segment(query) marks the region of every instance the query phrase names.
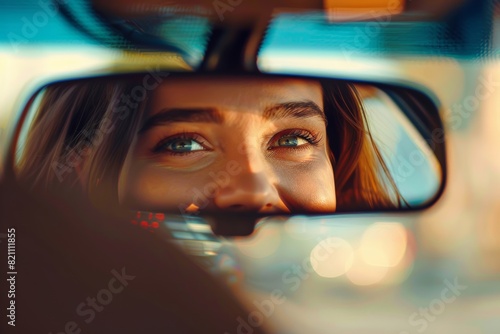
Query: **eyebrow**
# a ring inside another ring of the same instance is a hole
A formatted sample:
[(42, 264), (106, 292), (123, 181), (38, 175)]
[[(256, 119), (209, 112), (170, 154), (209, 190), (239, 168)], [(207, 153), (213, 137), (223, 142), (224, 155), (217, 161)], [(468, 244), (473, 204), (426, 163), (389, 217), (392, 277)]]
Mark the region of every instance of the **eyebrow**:
[(142, 133), (157, 125), (179, 122), (188, 122), (215, 123), (219, 124), (223, 122), (223, 117), (219, 110), (215, 108), (167, 108), (160, 111), (160, 112), (150, 117), (144, 124), (139, 132)]
[(297, 102), (287, 102), (274, 105), (266, 108), (263, 114), (264, 119), (275, 120), (285, 118), (298, 118), (298, 119), (314, 117), (320, 117), (327, 125), (327, 120), (325, 114), (321, 109), (315, 102), (311, 101), (301, 101)]
[[(156, 114), (148, 118), (138, 133), (143, 133), (153, 127), (170, 123), (179, 122), (202, 123), (214, 123), (219, 124), (223, 123), (224, 118), (219, 109), (215, 108), (165, 108)], [(276, 120), (284, 118), (300, 118), (320, 117), (326, 125), (327, 121), (324, 113), (318, 105), (312, 101), (299, 101), (297, 102), (288, 102), (276, 104), (265, 108), (263, 114), (264, 120)]]

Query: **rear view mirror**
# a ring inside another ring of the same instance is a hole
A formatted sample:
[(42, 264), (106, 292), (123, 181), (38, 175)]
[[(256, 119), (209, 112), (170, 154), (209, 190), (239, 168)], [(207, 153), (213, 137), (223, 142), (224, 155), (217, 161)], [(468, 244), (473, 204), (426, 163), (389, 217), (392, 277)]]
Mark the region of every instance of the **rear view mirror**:
[(88, 194), (94, 202), (133, 210), (190, 214), (217, 212), (253, 212), (267, 214), (348, 212), (415, 209), (430, 205), (438, 196), (443, 187), (445, 167), (443, 131), (436, 106), (428, 96), (415, 89), (340, 80), (268, 75), (219, 75), (144, 73), (65, 81), (50, 84), (39, 90), (31, 100), (17, 144), (15, 161), (18, 180), (31, 187), (51, 188), (66, 185)]

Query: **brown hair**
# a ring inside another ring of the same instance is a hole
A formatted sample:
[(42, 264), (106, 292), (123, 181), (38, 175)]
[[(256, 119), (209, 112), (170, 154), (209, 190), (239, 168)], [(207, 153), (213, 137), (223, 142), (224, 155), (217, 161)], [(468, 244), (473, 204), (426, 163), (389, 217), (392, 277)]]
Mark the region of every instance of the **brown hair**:
[(323, 90), (324, 111), (328, 121), (327, 129), (329, 137), (329, 144), (331, 151), (331, 158), (335, 174), (337, 205), (339, 211), (359, 210), (373, 208), (393, 208), (401, 206), (402, 198), (392, 177), (371, 134), (363, 106), (355, 88), (352, 84), (335, 82), (326, 80), (321, 82)]
[[(99, 206), (117, 204), (117, 194), (119, 173), (133, 139), (138, 130), (139, 120), (146, 103), (136, 103), (124, 102), (123, 96), (130, 96), (138, 83), (132, 80), (119, 82), (101, 79), (51, 85), (45, 89), (43, 97), (27, 136), (26, 143), (17, 167), (20, 180), (31, 186), (53, 188), (58, 185), (81, 187), (88, 192), (93, 202)], [(322, 83), (325, 114), (328, 120), (327, 130), (336, 185), (337, 211), (344, 211), (374, 208), (393, 208), (401, 205), (400, 195), (371, 135), (362, 105), (353, 85), (325, 79)]]

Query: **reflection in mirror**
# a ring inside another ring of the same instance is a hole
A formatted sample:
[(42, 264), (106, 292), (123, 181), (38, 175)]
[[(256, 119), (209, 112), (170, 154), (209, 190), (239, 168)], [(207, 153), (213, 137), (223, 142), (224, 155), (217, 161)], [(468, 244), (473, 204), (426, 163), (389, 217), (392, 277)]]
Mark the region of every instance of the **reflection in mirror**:
[(16, 158), (18, 179), (31, 187), (54, 189), (70, 186), (74, 191), (79, 191), (101, 207), (157, 212), (174, 212), (184, 215), (197, 215), (206, 212), (252, 212), (275, 214), (306, 212), (338, 212), (414, 208), (427, 203), (437, 195), (443, 180), (443, 167), (435, 153), (435, 145), (431, 145), (406, 115), (416, 110), (405, 110), (383, 89), (373, 85), (352, 83), (347, 81), (275, 76), (208, 76), (159, 73), (77, 80), (51, 84), (42, 89), (34, 99), (19, 139)]

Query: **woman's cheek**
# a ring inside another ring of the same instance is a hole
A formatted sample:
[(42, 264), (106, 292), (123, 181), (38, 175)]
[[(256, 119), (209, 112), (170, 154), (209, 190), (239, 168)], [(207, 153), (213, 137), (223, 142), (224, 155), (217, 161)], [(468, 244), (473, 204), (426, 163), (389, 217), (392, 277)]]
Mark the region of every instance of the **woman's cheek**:
[[(194, 171), (175, 171), (146, 159), (132, 159), (131, 163), (122, 171), (120, 191), (121, 204), (133, 210), (172, 211), (183, 213), (190, 204), (194, 204), (201, 209), (211, 205), (213, 197), (206, 185), (215, 180), (208, 178), (209, 172), (216, 167)], [(314, 159), (299, 163), (273, 163), (273, 170), (277, 181), (275, 185), (281, 198), (287, 205), (291, 211), (334, 211), (336, 203), (335, 194), (335, 185), (333, 172), (330, 162), (319, 156)]]
[(181, 175), (172, 172), (161, 167), (138, 163), (131, 167), (126, 175), (125, 186), (123, 187), (122, 204), (128, 208), (140, 210), (182, 211), (184, 205), (188, 206), (193, 199), (192, 192), (188, 191), (195, 185), (191, 184), (197, 180), (192, 176)]
[(333, 170), (330, 163), (326, 162), (322, 159), (315, 160), (293, 166), (283, 166), (277, 170), (277, 173), (279, 181), (277, 185), (278, 191), (284, 202), (289, 204), (291, 210), (306, 211), (335, 211), (336, 207), (335, 184)]

